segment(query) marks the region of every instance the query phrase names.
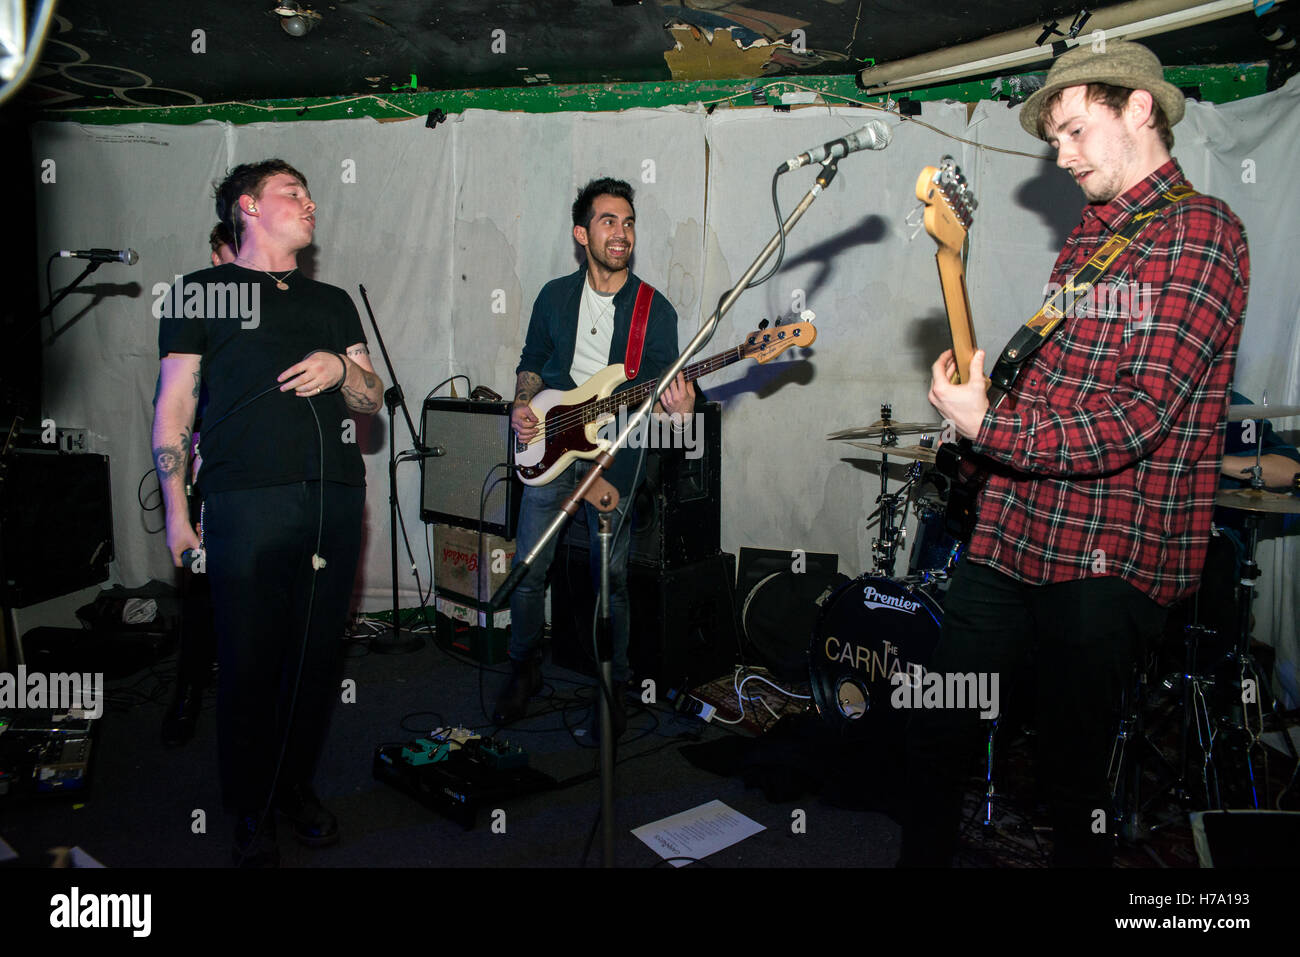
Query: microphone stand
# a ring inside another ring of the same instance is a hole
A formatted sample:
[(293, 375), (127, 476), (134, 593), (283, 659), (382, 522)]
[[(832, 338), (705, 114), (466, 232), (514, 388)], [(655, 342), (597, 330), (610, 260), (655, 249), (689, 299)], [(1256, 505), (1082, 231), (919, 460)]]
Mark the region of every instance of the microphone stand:
[[(529, 553), (515, 565), (510, 574), (492, 596), (489, 603), (489, 614), (501, 608), (548, 543), (574, 514), (589, 491), (613, 461), (617, 452), (624, 447), (629, 436), (647, 417), (666, 389), (689, 360), (713, 334), (720, 319), (730, 309), (793, 227), (835, 177), (837, 156), (823, 163), (814, 185), (805, 195), (733, 288), (727, 292), (712, 315), (708, 318), (666, 372), (661, 375), (653, 392), (628, 420), (611, 447), (596, 457), (592, 467), (570, 496), (560, 505), (559, 511)], [(609, 706), (612, 695), (609, 661), (601, 660), (601, 718), (603, 857), (604, 866), (612, 868), (614, 861), (612, 723)], [(608, 552), (602, 540), (600, 605), (603, 616), (608, 610)], [(605, 750), (609, 748), (609, 760), (605, 761)]]
[(54, 308), (76, 288), (93, 272), (99, 268), (103, 263), (97, 260), (90, 260), (82, 272), (38, 313), (33, 324), (29, 326), (25, 334), (29, 333), (40, 325), (40, 320), (51, 314)]
[(396, 453), (396, 411), (399, 406), (405, 417), (412, 440), (416, 459), (443, 454), (440, 450), (434, 451), (421, 444), (385, 344), (364, 286), (359, 284), (360, 293), (370, 319), (392, 386), (385, 391), (384, 396), (388, 414), (390, 549), (392, 592), (392, 621), (390, 634), (386, 637), (377, 637), (370, 642), (370, 651), (382, 654), (400, 654), (414, 651), (423, 647), (424, 641), (422, 637), (409, 631), (404, 636), (400, 628), (397, 569), (397, 465), (400, 460)]

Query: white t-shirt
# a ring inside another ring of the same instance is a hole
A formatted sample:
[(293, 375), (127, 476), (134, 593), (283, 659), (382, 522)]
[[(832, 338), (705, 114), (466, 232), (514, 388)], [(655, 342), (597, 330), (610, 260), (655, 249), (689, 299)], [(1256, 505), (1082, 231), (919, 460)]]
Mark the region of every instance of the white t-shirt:
[(584, 280), (579, 312), (576, 344), (570, 374), (576, 385), (580, 386), (593, 375), (609, 365), (609, 355), (614, 329), (614, 294), (602, 294), (593, 289), (588, 280)]

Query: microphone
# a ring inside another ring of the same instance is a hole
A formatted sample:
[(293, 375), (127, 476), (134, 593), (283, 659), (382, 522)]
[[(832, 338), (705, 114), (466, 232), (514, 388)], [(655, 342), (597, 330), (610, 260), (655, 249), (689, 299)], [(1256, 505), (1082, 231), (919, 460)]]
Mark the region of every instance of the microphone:
[(134, 249), (116, 250), (97, 248), (88, 250), (60, 250), (58, 255), (63, 258), (73, 258), (84, 259), (99, 263), (118, 262), (133, 266), (139, 259), (138, 253)]
[(823, 163), (829, 159), (838, 159), (850, 153), (864, 149), (881, 150), (888, 146), (892, 140), (892, 132), (886, 124), (878, 120), (872, 120), (858, 130), (842, 138), (830, 141), (808, 152), (802, 153), (786, 162), (784, 167), (787, 172), (812, 163)]

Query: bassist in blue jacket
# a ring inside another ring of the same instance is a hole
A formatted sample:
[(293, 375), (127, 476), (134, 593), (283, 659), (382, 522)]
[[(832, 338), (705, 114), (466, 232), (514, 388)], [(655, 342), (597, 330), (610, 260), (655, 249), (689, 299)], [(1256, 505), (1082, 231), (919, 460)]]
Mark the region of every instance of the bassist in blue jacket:
[[(632, 188), (625, 182), (608, 178), (589, 181), (573, 203), (573, 238), (585, 252), (586, 264), (573, 274), (550, 281), (536, 298), (519, 364), (511, 425), (521, 444), (537, 440), (539, 422), (529, 404), (542, 389), (572, 390), (608, 365), (631, 360), (638, 374), (619, 390), (658, 378), (678, 355), (677, 313), (662, 294), (654, 292), (645, 321), (639, 363), (635, 359), (634, 310), (642, 282), (628, 268), (635, 243), (635, 217)], [(510, 675), (497, 698), (493, 720), (501, 726), (525, 714), (528, 700), (541, 689), (540, 644), (543, 631), (546, 578), (558, 540), (553, 539), (511, 596)], [(629, 635), (627, 565), (631, 528), (626, 518), (641, 478), (639, 449), (621, 450), (605, 477), (619, 490), (620, 500), (612, 517), (617, 533), (611, 548), (610, 577), (614, 648), (614, 730), (620, 734), (627, 722), (621, 701), (630, 675), (627, 652)], [(529, 553), (566, 498), (593, 464), (579, 459), (546, 485), (524, 487), (517, 534), (517, 561)], [(689, 415), (695, 404), (695, 389), (679, 375), (664, 393), (656, 410)], [(599, 555), (597, 512), (586, 502), (592, 556)]]

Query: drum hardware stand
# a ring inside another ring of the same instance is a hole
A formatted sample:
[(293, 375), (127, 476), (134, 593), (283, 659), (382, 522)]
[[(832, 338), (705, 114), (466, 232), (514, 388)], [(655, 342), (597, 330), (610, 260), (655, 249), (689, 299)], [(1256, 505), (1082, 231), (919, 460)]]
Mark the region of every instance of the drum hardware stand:
[[(1143, 816), (1173, 787), (1176, 795), (1182, 793), (1182, 782), (1176, 770), (1163, 753), (1151, 740), (1145, 729), (1143, 714), (1146, 704), (1148, 682), (1145, 668), (1137, 668), (1133, 680), (1133, 684), (1125, 689), (1121, 709), (1121, 717), (1113, 745), (1107, 773), (1117, 834), (1130, 843), (1136, 843), (1141, 837)], [(1142, 779), (1147, 763), (1152, 756), (1158, 763), (1158, 771), (1164, 779), (1149, 797), (1142, 799)], [(1131, 738), (1135, 750), (1128, 749)]]
[[(1215, 673), (1231, 675), (1235, 680), (1233, 701), (1226, 714), (1219, 715), (1219, 729), (1228, 733), (1225, 738), (1244, 742), (1245, 772), (1250, 793), (1250, 807), (1261, 809), (1261, 797), (1255, 770), (1254, 753), (1263, 731), (1264, 696), (1268, 695), (1268, 708), (1275, 718), (1279, 717), (1278, 703), (1265, 682), (1250, 651), (1251, 623), (1251, 608), (1255, 595), (1255, 583), (1261, 573), (1255, 558), (1258, 542), (1259, 519), (1257, 513), (1243, 508), (1246, 546), (1238, 583), (1238, 607), (1239, 623), (1236, 646), (1220, 664)], [(1263, 491), (1262, 436), (1261, 430), (1255, 465), (1250, 468), (1250, 489)], [(1247, 687), (1253, 687), (1255, 704), (1259, 711), (1259, 730), (1250, 725), (1249, 704), (1245, 700)], [(1261, 751), (1263, 762), (1263, 798), (1266, 804), (1269, 791), (1269, 775), (1267, 751)], [(1300, 764), (1294, 744), (1279, 720), (1278, 725), (1292, 760)], [(1223, 798), (1219, 788), (1219, 773), (1215, 768), (1215, 808), (1222, 808)]]
[[(923, 470), (921, 462), (912, 462), (907, 469), (906, 478), (897, 492), (888, 493), (889, 473), (888, 455), (882, 455), (880, 469), (881, 493), (877, 498), (878, 507), (867, 516), (868, 523), (879, 516), (880, 536), (872, 541), (872, 554), (875, 574), (893, 578), (897, 553), (906, 540), (906, 522), (910, 505), (909, 492), (922, 476)], [(891, 433), (882, 438), (882, 444), (891, 445), (897, 443), (897, 437)], [(885, 404), (882, 408), (882, 417), (886, 417), (890, 407)]]
[(991, 724), (988, 735), (986, 766), (985, 812), (982, 824), (985, 828), (992, 828), (992, 807), (994, 798), (999, 796), (995, 790), (993, 770), (994, 746), (995, 738), (1001, 718), (994, 718)]
[[(1195, 728), (1198, 749), (1201, 755), (1199, 774), (1199, 792), (1196, 797), (1203, 801), (1201, 807), (1208, 808), (1215, 806), (1211, 794), (1211, 782), (1214, 777), (1212, 758), (1215, 730), (1211, 720), (1206, 690), (1213, 687), (1213, 681), (1195, 674), (1195, 659), (1200, 637), (1218, 634), (1213, 630), (1199, 624), (1190, 624), (1184, 628), (1185, 660), (1183, 672), (1178, 678), (1182, 683), (1183, 700), (1180, 755), (1181, 759), (1180, 776), (1175, 785), (1175, 796), (1186, 804), (1191, 802), (1191, 744), (1190, 740), (1191, 728)], [(1165, 688), (1173, 688), (1173, 677), (1164, 679)], [(1217, 780), (1214, 786), (1217, 793)]]

